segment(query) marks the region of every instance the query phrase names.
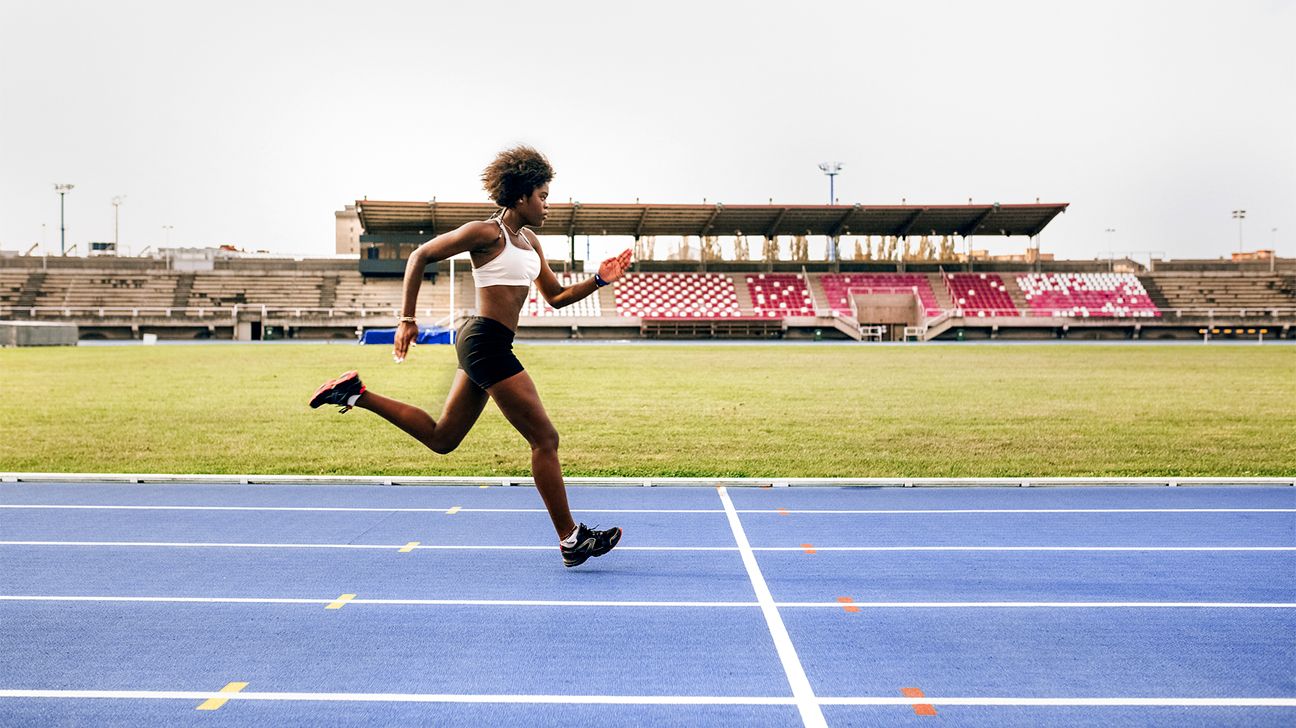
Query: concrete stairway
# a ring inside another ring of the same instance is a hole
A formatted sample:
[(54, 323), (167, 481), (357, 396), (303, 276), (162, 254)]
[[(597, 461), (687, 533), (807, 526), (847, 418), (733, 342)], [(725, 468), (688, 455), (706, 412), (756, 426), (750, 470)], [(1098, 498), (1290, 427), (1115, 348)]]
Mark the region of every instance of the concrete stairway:
[(173, 308), (184, 308), (188, 306), (188, 301), (194, 285), (195, 273), (183, 273), (178, 276), (176, 286), (171, 304)]
[(44, 285), (48, 273), (41, 271), (35, 271), (30, 274), (25, 282), (16, 302), (15, 307), (33, 307)]

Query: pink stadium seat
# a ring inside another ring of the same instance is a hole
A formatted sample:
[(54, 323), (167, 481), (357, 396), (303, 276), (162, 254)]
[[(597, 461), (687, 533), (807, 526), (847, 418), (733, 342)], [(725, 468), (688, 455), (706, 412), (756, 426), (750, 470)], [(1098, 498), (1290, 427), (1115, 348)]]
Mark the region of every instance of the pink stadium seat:
[(789, 316), (813, 316), (816, 311), (804, 278), (799, 274), (773, 273), (765, 273), (745, 276), (752, 304), (757, 316), (771, 318), (781, 318)]
[(1007, 290), (1006, 286), (998, 274), (988, 273), (956, 273), (947, 275), (945, 280), (955, 307), (962, 310), (965, 317), (1018, 316), (1022, 315)]
[(1028, 303), (1030, 312), (1035, 315), (1065, 317), (1159, 318), (1162, 314), (1149, 297), (1141, 282), (1131, 273), (1034, 273), (1017, 276), (1017, 281)]
[(737, 318), (741, 316), (734, 284), (728, 276), (721, 274), (693, 273), (641, 273), (627, 275), (615, 284), (614, 292), (618, 316), (691, 319), (706, 318)]
[(820, 279), (828, 304), (835, 313), (850, 313), (850, 291), (883, 293), (916, 291), (928, 317), (940, 314), (940, 306), (925, 274), (896, 274), (856, 273), (840, 274), (824, 274)]

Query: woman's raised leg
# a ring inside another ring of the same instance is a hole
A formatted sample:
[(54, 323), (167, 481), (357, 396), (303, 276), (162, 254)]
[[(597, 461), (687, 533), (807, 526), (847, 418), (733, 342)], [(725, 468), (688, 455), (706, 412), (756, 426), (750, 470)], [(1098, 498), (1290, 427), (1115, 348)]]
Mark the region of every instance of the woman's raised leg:
[(488, 399), (488, 393), (471, 382), (463, 370), (457, 370), (439, 420), (435, 420), (423, 409), (366, 390), (356, 402), (354, 406), (372, 411), (398, 427), (435, 452), (445, 454), (454, 450), (461, 442), (480, 416)]

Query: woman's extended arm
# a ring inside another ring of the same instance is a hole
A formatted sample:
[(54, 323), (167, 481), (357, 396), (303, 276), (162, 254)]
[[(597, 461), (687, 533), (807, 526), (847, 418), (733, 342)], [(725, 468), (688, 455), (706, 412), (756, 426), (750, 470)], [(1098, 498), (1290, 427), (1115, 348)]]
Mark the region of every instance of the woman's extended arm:
[(410, 343), (417, 337), (418, 327), (415, 318), (418, 295), (427, 265), (487, 245), (498, 237), (500, 227), (490, 222), (475, 221), (463, 225), (455, 230), (436, 237), (420, 246), (410, 255), (405, 269), (400, 319), (395, 336), (393, 355), (398, 363), (406, 357)]
[[(560, 284), (548, 264), (539, 245), (537, 238), (531, 236), (530, 241), (540, 255), (542, 262), (540, 273), (536, 281), (536, 286), (547, 302), (555, 308), (561, 308), (584, 299), (595, 292), (599, 286), (594, 276), (574, 285), (565, 287)], [(607, 284), (619, 279), (630, 265), (632, 252), (629, 248), (616, 256), (603, 261), (600, 265), (597, 277)]]

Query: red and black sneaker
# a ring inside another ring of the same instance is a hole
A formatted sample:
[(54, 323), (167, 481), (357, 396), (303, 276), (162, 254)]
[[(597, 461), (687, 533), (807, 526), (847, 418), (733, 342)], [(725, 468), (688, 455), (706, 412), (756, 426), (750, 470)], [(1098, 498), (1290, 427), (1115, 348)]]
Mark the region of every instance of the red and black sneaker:
[(357, 371), (349, 371), (332, 380), (325, 383), (318, 388), (309, 402), (310, 408), (317, 408), (324, 404), (337, 405), (341, 406), (339, 413), (344, 413), (352, 408), (351, 398), (363, 393), (366, 389), (359, 378)]

